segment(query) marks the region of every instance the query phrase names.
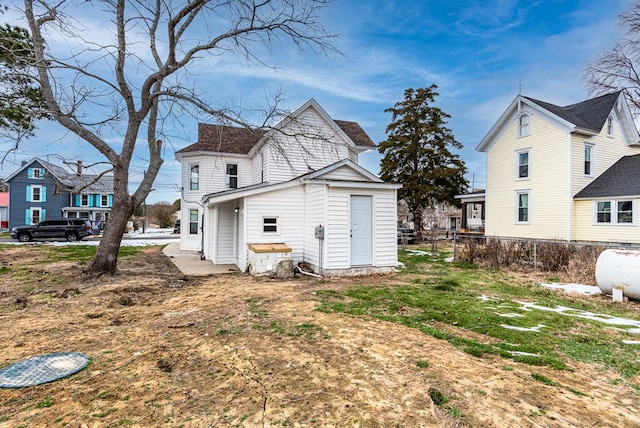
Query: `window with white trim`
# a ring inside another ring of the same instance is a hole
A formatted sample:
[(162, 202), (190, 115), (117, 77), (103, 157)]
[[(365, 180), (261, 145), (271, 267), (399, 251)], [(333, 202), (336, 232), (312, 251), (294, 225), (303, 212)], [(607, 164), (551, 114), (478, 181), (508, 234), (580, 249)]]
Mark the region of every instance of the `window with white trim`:
[(226, 164), (226, 189), (236, 189), (238, 186), (238, 164)]
[(593, 145), (589, 144), (585, 144), (584, 149), (584, 174), (587, 176), (592, 176), (593, 174)]
[(87, 206), (89, 205), (89, 201), (88, 196), (87, 194), (82, 194), (81, 197), (81, 206)]
[(613, 117), (611, 114), (607, 119), (606, 127), (608, 136), (613, 136), (614, 130), (614, 124)]
[(32, 173), (32, 178), (36, 179), (40, 179), (44, 178), (44, 169), (42, 168), (33, 168)]
[(42, 195), (42, 186), (36, 185), (32, 185), (31, 188), (31, 197), (30, 201), (33, 202), (40, 202), (43, 200)]
[(198, 234), (198, 210), (196, 209), (193, 209), (189, 210), (189, 234)]
[(101, 195), (101, 206), (105, 207), (108, 206), (108, 195)]
[(517, 223), (529, 223), (529, 191), (516, 191), (517, 209), (517, 215), (516, 219)]
[(189, 189), (192, 190), (199, 190), (199, 165), (192, 165), (190, 168), (190, 174), (189, 183), (190, 181)]
[(529, 114), (523, 113), (525, 114), (520, 115), (518, 119), (518, 137), (522, 137), (530, 135), (530, 118)]
[(598, 201), (596, 204), (596, 223), (611, 223), (611, 201)]
[(44, 220), (42, 213), (41, 214), (41, 209), (37, 208), (30, 208), (30, 223), (28, 224), (34, 224), (38, 223), (42, 220)]
[(529, 157), (529, 150), (526, 150), (517, 152), (517, 179), (524, 179), (529, 178), (529, 166), (530, 162)]
[(278, 218), (276, 217), (263, 217), (263, 233), (275, 234), (278, 233)]
[(633, 202), (630, 200), (623, 201), (617, 201), (617, 223), (621, 224), (626, 223), (633, 223)]
[(595, 201), (595, 222), (598, 224), (635, 224), (635, 217), (636, 205), (634, 200), (608, 200), (604, 201)]

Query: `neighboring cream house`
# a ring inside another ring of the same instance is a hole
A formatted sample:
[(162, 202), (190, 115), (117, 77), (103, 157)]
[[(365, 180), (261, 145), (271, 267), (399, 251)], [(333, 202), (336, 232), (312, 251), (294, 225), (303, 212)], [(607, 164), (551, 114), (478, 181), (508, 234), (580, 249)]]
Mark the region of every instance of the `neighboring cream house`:
[(475, 149), (486, 153), (487, 181), (485, 195), (486, 199), (485, 232), (487, 236), (550, 239), (569, 241), (621, 242), (640, 243), (638, 210), (640, 163), (636, 155), (640, 154), (639, 136), (623, 93), (620, 91), (563, 107), (518, 95)]
[(376, 148), (375, 144), (357, 123), (333, 120), (313, 98), (294, 110), (285, 118), (272, 127), (257, 130), (219, 125), (199, 124), (197, 142), (175, 153), (182, 166), (182, 187), (180, 249), (201, 251), (201, 257), (217, 264), (234, 264), (241, 270), (259, 274), (273, 271), (280, 260), (291, 259), (295, 263), (304, 262), (316, 272), (325, 275), (339, 275), (391, 271), (397, 266), (397, 213), (396, 206), (398, 185), (386, 183), (357, 164), (359, 153)]

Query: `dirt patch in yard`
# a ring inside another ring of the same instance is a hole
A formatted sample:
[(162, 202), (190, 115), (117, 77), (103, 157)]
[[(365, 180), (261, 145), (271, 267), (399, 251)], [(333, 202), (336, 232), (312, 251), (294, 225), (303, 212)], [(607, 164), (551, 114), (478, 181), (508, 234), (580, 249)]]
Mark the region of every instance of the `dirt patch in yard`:
[[(618, 380), (618, 376), (591, 365), (575, 365), (567, 372), (526, 365), (492, 356), (473, 357), (447, 343), (407, 327), (370, 318), (318, 312), (318, 290), (347, 288), (354, 280), (305, 278), (283, 281), (234, 274), (203, 278), (184, 278), (156, 246), (120, 263), (121, 274), (84, 283), (79, 274), (83, 265), (71, 263), (33, 263), (39, 253), (29, 246), (18, 246), (0, 253), (0, 361), (0, 368), (38, 354), (73, 351), (90, 355), (91, 365), (74, 376), (48, 384), (18, 389), (0, 389), (0, 427), (46, 427), (163, 426), (206, 427), (242, 426), (251, 427), (299, 426), (304, 427), (625, 427), (640, 426), (639, 393)], [(392, 284), (393, 275), (367, 277), (368, 284)], [(532, 372), (557, 383), (550, 386), (532, 377)], [(440, 398), (448, 402), (436, 406)]]

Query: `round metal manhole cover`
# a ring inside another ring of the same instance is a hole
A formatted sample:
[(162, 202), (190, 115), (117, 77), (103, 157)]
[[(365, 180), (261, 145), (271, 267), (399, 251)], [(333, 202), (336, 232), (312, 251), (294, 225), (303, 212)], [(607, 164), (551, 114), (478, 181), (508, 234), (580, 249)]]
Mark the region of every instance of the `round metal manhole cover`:
[(82, 353), (68, 352), (63, 353), (54, 353), (37, 356), (21, 361), (6, 367), (0, 371), (0, 388), (18, 388), (42, 384), (64, 378), (81, 370), (87, 366), (90, 360), (88, 356)]

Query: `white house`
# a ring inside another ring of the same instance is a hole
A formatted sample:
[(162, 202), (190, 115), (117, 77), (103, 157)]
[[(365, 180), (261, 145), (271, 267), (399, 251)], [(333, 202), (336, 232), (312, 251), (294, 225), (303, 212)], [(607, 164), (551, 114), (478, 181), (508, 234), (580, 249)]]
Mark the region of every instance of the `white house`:
[(199, 124), (198, 141), (175, 153), (182, 166), (181, 249), (200, 251), (202, 257), (216, 264), (234, 264), (242, 271), (261, 273), (273, 270), (280, 260), (290, 258), (295, 263), (304, 262), (316, 272), (325, 275), (343, 275), (391, 271), (397, 266), (397, 190), (402, 186), (385, 182), (358, 165), (358, 155), (376, 146), (357, 123), (333, 120), (315, 100), (311, 99), (297, 108), (272, 127), (257, 130), (219, 125)]
[(619, 91), (566, 106), (559, 106), (524, 96), (518, 95), (479, 144), (477, 150), (486, 153), (487, 177), (485, 195), (486, 200), (485, 233), (489, 236), (548, 239), (574, 241), (631, 243), (640, 244), (640, 224), (638, 220), (638, 201), (640, 197), (640, 138), (623, 92)]

